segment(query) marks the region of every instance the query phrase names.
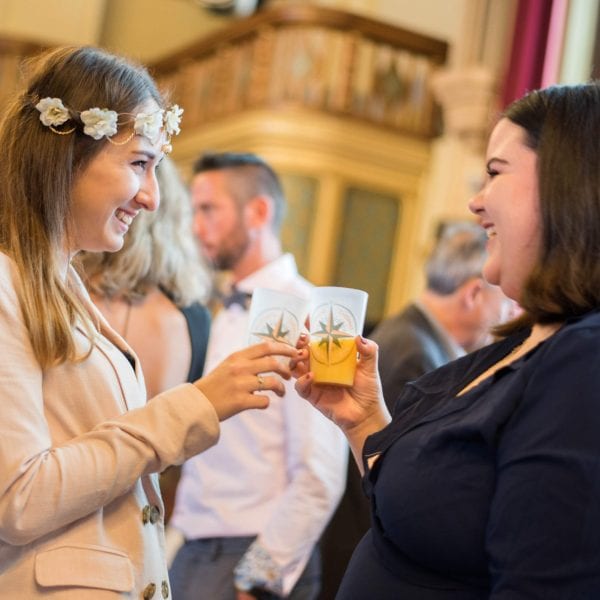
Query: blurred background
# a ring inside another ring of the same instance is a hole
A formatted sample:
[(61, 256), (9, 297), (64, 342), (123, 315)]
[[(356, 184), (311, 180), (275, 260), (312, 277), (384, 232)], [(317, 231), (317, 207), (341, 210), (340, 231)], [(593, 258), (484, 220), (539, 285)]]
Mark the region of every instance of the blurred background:
[(261, 153), (281, 174), (290, 205), (283, 233), (285, 248), (295, 254), (301, 272), (314, 283), (360, 287), (370, 293), (368, 321), (372, 324), (400, 308), (421, 289), (422, 264), (430, 243), (442, 223), (468, 217), (466, 201), (480, 186), (484, 169), (485, 139), (500, 109), (527, 90), (557, 83), (576, 83), (596, 77), (599, 51), (598, 0), (177, 0), (0, 0), (0, 104), (18, 86), (21, 60), (45, 47), (66, 44), (96, 44), (144, 63), (185, 110), (181, 135), (174, 140), (173, 157), (185, 178), (194, 159), (205, 150), (243, 150)]

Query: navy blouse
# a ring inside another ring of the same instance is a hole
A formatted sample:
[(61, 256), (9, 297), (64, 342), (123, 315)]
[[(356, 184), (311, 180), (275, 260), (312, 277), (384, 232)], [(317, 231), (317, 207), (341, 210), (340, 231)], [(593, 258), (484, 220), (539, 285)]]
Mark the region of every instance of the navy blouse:
[[(600, 314), (596, 312), (568, 322), (562, 329), (520, 359), (504, 367), (461, 396), (456, 396), (467, 384), (518, 346), (530, 332), (524, 331), (442, 367), (407, 385), (398, 401), (391, 425), (368, 438), (364, 449), (366, 490), (372, 501), (372, 529), (358, 545), (338, 593), (337, 599), (444, 600), (499, 599), (600, 600)], [(382, 453), (369, 472), (366, 461), (369, 456)]]

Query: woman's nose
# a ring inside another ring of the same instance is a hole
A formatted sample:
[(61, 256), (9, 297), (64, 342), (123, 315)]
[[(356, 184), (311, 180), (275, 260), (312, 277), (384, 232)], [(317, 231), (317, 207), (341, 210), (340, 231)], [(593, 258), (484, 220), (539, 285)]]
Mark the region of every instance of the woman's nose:
[(468, 202), (468, 208), (473, 214), (477, 215), (483, 210), (482, 199), (482, 194), (483, 190), (481, 190), (472, 196)]
[(136, 197), (136, 202), (144, 209), (150, 211), (154, 211), (158, 209), (160, 202), (160, 194), (157, 180), (155, 175), (153, 172), (148, 174), (140, 188)]

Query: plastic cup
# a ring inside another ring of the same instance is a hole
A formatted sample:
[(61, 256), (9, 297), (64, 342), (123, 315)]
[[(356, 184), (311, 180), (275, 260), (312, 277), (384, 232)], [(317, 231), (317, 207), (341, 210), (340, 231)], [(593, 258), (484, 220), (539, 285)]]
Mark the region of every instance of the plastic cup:
[(259, 287), (254, 290), (249, 310), (248, 344), (252, 345), (269, 339), (295, 346), (299, 336), (303, 329), (307, 317), (309, 300), (285, 292)]
[(315, 287), (312, 292), (310, 306), (310, 368), (313, 373), (315, 383), (345, 386), (353, 386), (357, 359), (356, 336), (362, 334), (366, 312), (368, 294), (364, 291), (356, 289), (339, 287)]

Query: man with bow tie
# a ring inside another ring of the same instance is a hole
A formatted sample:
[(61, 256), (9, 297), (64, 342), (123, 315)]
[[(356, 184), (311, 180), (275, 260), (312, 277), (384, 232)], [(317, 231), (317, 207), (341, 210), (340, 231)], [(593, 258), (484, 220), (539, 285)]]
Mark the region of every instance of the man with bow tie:
[[(183, 533), (186, 540), (174, 559), (171, 571), (173, 596), (179, 600), (243, 600), (251, 598), (290, 598), (298, 600), (317, 598), (320, 584), (320, 564), (317, 543), (342, 494), (345, 482), (347, 453), (345, 442), (337, 429), (294, 392), (293, 382), (285, 382), (287, 392), (283, 398), (272, 396), (269, 407), (263, 411), (248, 411), (223, 423), (219, 444), (184, 465), (171, 524)], [(191, 186), (195, 234), (205, 257), (220, 271), (228, 271), (232, 284), (213, 320), (206, 359), (205, 374), (225, 356), (247, 345), (248, 307), (251, 294), (256, 287), (266, 287), (307, 297), (311, 285), (298, 274), (293, 255), (282, 253), (279, 232), (286, 203), (278, 177), (269, 165), (254, 154), (227, 153), (204, 155), (196, 162)]]

